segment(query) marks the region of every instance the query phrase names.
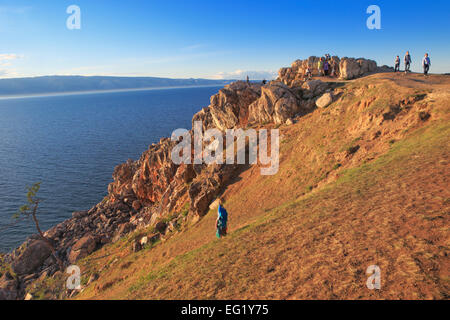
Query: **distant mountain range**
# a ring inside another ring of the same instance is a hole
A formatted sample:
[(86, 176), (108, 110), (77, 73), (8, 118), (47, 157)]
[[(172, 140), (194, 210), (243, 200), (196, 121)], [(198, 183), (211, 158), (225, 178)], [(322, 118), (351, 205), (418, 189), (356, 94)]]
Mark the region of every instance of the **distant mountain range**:
[(95, 91), (112, 90), (135, 89), (165, 87), (192, 86), (219, 85), (229, 84), (232, 80), (185, 79), (178, 79), (151, 77), (119, 77), (97, 76), (44, 76), (42, 77), (0, 79), (0, 96), (28, 95), (72, 92)]

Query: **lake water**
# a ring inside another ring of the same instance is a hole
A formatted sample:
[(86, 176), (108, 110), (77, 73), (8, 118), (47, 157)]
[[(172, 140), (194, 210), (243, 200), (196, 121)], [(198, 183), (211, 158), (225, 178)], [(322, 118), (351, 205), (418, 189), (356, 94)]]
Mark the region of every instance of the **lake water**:
[(190, 88), (161, 89), (142, 91), (116, 92), (0, 100), (0, 251), (5, 252), (19, 245), (30, 235), (36, 232), (32, 221), (26, 220), (11, 226), (12, 216), (22, 204), (26, 203), (26, 192), (25, 187), (41, 181), (39, 196), (43, 201), (40, 206), (38, 216), (42, 229), (46, 230), (56, 224), (70, 217), (73, 211), (86, 210), (102, 200), (107, 193), (107, 185), (111, 182), (114, 167), (128, 159), (138, 159), (151, 143), (158, 142), (161, 137), (169, 137), (174, 129), (181, 128), (190, 129), (192, 116), (202, 108), (208, 105), (210, 96), (218, 92), (219, 86)]

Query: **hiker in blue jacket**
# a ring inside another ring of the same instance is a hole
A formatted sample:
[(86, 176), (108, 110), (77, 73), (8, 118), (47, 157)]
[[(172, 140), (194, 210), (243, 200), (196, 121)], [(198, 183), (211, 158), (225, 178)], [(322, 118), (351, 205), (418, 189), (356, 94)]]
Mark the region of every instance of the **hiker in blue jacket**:
[(226, 210), (223, 206), (221, 201), (219, 202), (218, 211), (218, 217), (216, 221), (216, 236), (219, 238), (223, 237), (221, 236), (226, 236), (227, 232), (227, 226), (228, 214)]
[(428, 53), (426, 53), (423, 59), (422, 63), (424, 71), (424, 75), (427, 76), (431, 65), (431, 61), (429, 57)]

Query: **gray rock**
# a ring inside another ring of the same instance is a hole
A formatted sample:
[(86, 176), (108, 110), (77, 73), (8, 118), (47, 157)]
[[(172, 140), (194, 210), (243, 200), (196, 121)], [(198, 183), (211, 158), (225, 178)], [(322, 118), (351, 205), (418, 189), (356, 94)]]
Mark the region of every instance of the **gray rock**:
[(80, 259), (85, 257), (87, 256), (95, 250), (96, 246), (96, 241), (94, 237), (90, 235), (89, 235), (82, 238), (75, 243), (72, 248), (69, 255), (69, 262), (73, 263)]
[(45, 241), (41, 240), (36, 240), (29, 245), (25, 250), (14, 262), (12, 266), (13, 269), (16, 274), (21, 275), (28, 274), (32, 272), (42, 265), (47, 258), (51, 255), (51, 249)]
[(316, 102), (316, 106), (319, 108), (325, 108), (329, 106), (333, 101), (333, 95), (330, 93), (324, 93)]

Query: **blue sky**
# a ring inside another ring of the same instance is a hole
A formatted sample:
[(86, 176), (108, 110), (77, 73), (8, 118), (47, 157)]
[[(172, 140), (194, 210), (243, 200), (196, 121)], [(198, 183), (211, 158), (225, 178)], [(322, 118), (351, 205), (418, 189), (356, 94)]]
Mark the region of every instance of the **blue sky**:
[[(403, 56), (406, 50), (410, 50), (413, 58), (413, 70), (420, 71), (422, 55), (429, 51), (432, 61), (432, 72), (450, 72), (450, 0), (418, 1), (391, 1), (365, 0), (319, 1), (299, 0), (295, 1), (233, 0), (224, 1), (208, 0), (161, 1), (141, 0), (116, 1), (108, 0), (0, 0), (0, 78), (11, 77), (51, 75), (87, 75), (154, 76), (180, 78), (238, 78), (250, 73), (252, 78), (268, 77), (281, 67), (290, 65), (294, 60), (327, 53), (343, 56), (372, 58), (380, 64), (392, 65), (395, 55)], [(81, 30), (70, 30), (66, 29), (67, 7), (74, 4), (81, 8)], [(370, 30), (366, 27), (367, 7), (374, 4), (381, 8), (381, 30)]]

